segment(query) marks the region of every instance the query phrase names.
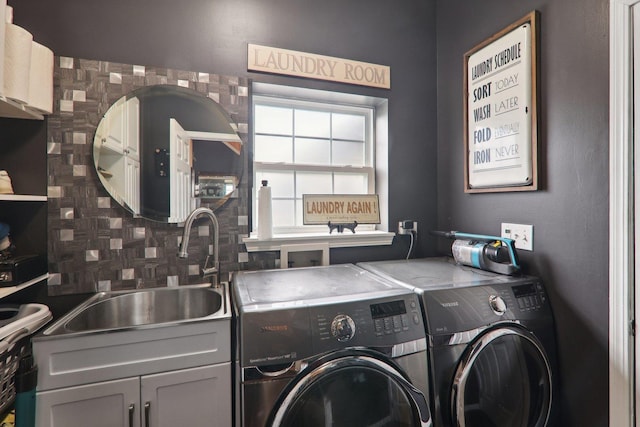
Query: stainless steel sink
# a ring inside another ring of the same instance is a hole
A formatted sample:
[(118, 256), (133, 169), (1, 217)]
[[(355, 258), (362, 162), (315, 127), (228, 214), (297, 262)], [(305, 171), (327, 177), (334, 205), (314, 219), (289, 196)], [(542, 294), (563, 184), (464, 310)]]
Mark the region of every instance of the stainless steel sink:
[(115, 330), (179, 323), (229, 317), (228, 298), (225, 286), (217, 288), (197, 286), (184, 286), (175, 288), (162, 288), (128, 291), (98, 293), (80, 305), (43, 332), (45, 336)]

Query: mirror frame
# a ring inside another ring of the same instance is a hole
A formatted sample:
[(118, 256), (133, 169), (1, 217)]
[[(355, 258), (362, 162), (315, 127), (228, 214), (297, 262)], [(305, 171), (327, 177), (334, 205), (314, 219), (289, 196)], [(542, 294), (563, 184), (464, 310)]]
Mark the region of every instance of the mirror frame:
[[(242, 176), (245, 151), (242, 140), (236, 131), (238, 127), (230, 118), (224, 108), (210, 97), (189, 88), (176, 85), (150, 85), (135, 89), (119, 98), (110, 106), (98, 124), (93, 142), (93, 159), (96, 172), (104, 188), (114, 200), (134, 216), (161, 222), (182, 223), (193, 209), (202, 205), (216, 210), (228, 201)], [(208, 186), (201, 191), (200, 174), (207, 177)]]

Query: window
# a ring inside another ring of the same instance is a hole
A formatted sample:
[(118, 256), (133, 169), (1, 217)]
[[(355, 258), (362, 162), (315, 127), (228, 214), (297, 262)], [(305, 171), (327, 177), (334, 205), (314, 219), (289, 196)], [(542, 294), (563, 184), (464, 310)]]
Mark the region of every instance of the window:
[[(386, 131), (382, 138), (377, 138), (381, 110), (385, 115), (386, 126), (386, 100), (362, 96), (253, 83), (253, 231), (257, 232), (258, 190), (263, 180), (267, 180), (271, 188), (274, 234), (327, 232), (327, 226), (303, 226), (302, 209), (302, 194), (379, 194), (380, 199), (381, 219), (386, 224)], [(360, 224), (357, 231), (386, 229), (386, 225), (380, 226)]]

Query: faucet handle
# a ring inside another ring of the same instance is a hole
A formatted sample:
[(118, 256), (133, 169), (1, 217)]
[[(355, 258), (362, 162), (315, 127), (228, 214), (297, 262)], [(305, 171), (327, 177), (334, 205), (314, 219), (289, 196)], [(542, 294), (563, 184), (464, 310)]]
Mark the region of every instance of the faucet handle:
[(215, 261), (213, 266), (209, 267), (208, 268), (209, 261), (211, 257), (210, 255), (207, 255), (204, 265), (202, 269), (202, 277), (206, 277), (217, 274), (219, 272), (218, 265), (216, 265)]
[(202, 276), (205, 277), (216, 274), (218, 273), (218, 269), (214, 267), (209, 267), (211, 268), (203, 268), (202, 271)]

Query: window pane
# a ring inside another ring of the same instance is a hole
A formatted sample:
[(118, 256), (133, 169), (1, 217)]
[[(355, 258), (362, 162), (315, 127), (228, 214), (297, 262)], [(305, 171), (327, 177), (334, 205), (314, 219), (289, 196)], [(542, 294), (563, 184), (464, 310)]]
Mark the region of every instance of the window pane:
[(284, 137), (260, 135), (256, 135), (254, 140), (255, 144), (254, 160), (262, 162), (292, 162), (293, 160), (292, 137)]
[(258, 189), (261, 184), (262, 180), (267, 180), (268, 184), (271, 188), (272, 199), (275, 198), (294, 198), (294, 177), (293, 172), (274, 172), (271, 171), (267, 172), (256, 172), (256, 198)]
[(291, 226), (294, 222), (294, 200), (272, 200), (272, 210), (273, 226), (276, 227), (287, 226)]
[(365, 115), (342, 114), (334, 113), (332, 117), (332, 138), (364, 141), (365, 137)]
[(367, 174), (350, 174), (336, 173), (334, 176), (334, 190), (336, 194), (366, 194), (368, 190), (368, 178)]
[(295, 109), (295, 135), (300, 136), (328, 138), (330, 137), (330, 113), (326, 112), (323, 112)]
[(330, 144), (328, 140), (324, 140), (300, 138), (295, 138), (295, 163), (302, 164), (329, 165), (331, 155), (330, 148)]
[[(254, 98), (254, 147), (253, 160), (256, 197), (262, 180), (267, 180), (272, 189), (274, 226), (284, 228), (288, 231), (298, 227), (302, 233), (312, 227), (303, 227), (302, 208), (302, 194), (366, 194), (375, 184), (375, 177), (371, 162), (375, 159), (371, 128), (371, 107), (354, 107), (357, 103), (347, 106), (325, 102), (313, 102), (304, 100), (277, 98), (270, 102), (269, 97), (260, 95)], [(257, 198), (252, 205), (256, 213), (258, 204)], [(283, 163), (282, 168), (269, 163)], [(344, 166), (364, 167), (355, 170)]]
[(366, 166), (365, 161), (365, 144), (361, 142), (334, 141), (333, 144), (332, 165), (339, 165)]
[(304, 225), (303, 221), (302, 200), (298, 199), (295, 204), (296, 215), (296, 219), (295, 226), (302, 226)]
[(296, 175), (296, 197), (301, 198), (303, 194), (332, 194), (332, 174), (328, 172), (311, 173), (309, 172), (298, 172)]
[(293, 128), (293, 111), (291, 108), (287, 108), (259, 105), (255, 105), (255, 115), (254, 119), (255, 133), (265, 133), (274, 134), (291, 135)]

